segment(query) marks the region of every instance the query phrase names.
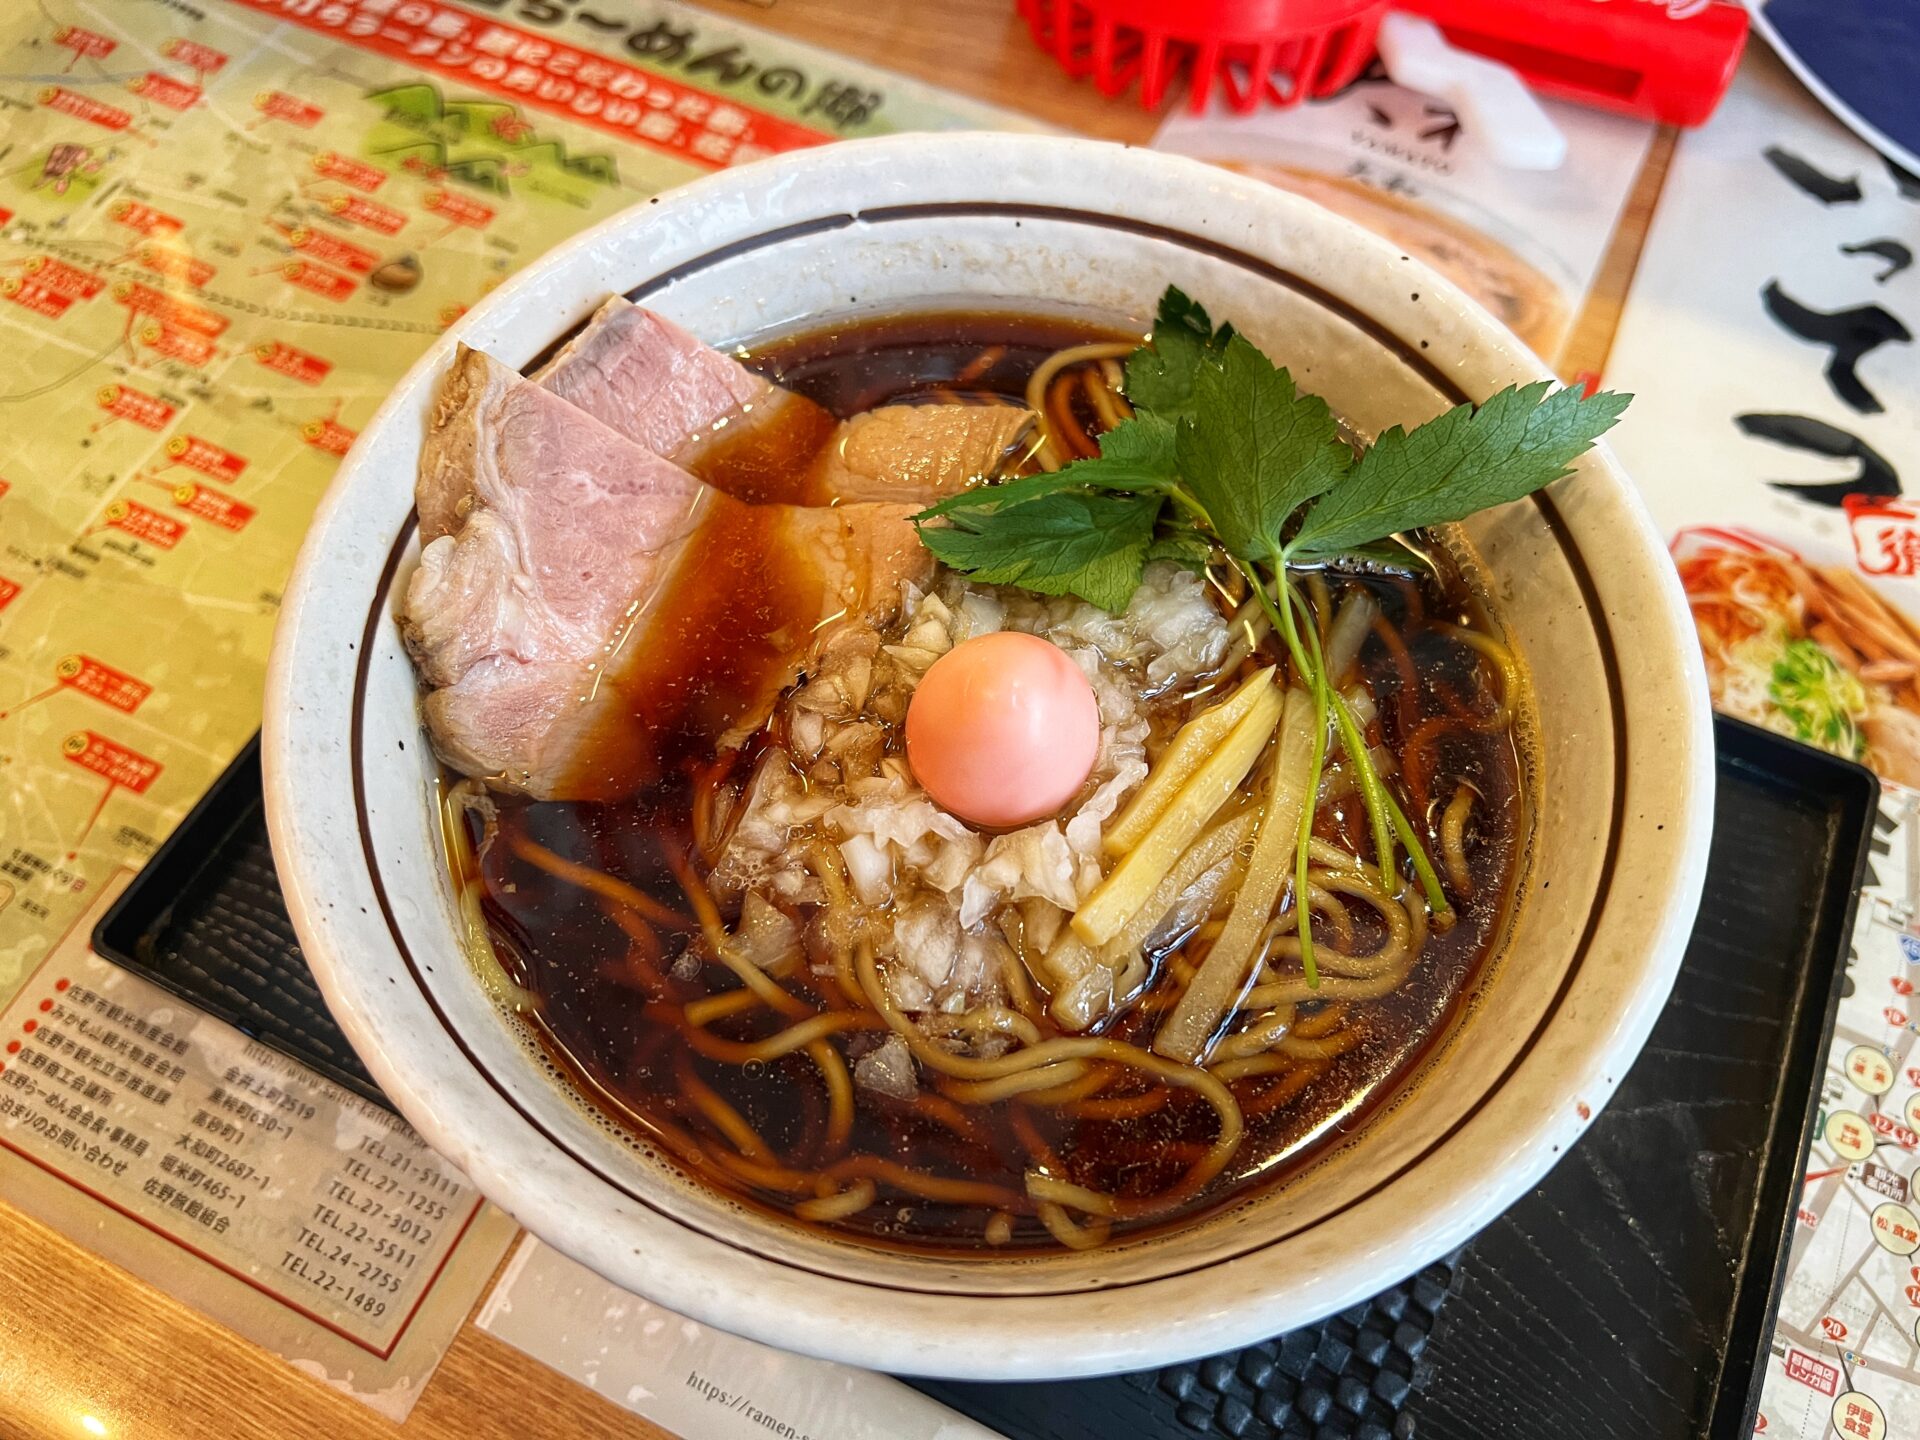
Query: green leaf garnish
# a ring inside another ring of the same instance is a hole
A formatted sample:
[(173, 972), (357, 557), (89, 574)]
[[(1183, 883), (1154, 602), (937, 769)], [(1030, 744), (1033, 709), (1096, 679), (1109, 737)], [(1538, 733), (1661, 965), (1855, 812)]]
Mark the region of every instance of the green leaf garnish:
[(1104, 495), (1058, 492), (1001, 510), (963, 509), (949, 514), (950, 526), (921, 528), (919, 537), (938, 560), (985, 583), (1015, 585), (1047, 595), (1075, 595), (1114, 613), (1124, 611), (1138, 585), (1163, 501), (1159, 495)]
[(1044, 472), (966, 489), (945, 497), (911, 517), (916, 524), (963, 510), (1002, 510), (1064, 490), (1076, 488), (1076, 482), (1068, 478), (1067, 470)]
[(1484, 508), (1517, 499), (1567, 474), (1567, 466), (1616, 422), (1631, 397), (1606, 391), (1584, 400), (1578, 391), (1563, 388), (1549, 395), (1548, 381), (1498, 392), (1478, 407), (1463, 404), (1408, 432), (1397, 426), (1382, 434), (1353, 467), (1346, 479), (1315, 503), (1286, 547), (1288, 557), (1325, 557), (1374, 542), (1396, 533), (1463, 519)]
[(1158, 536), (1148, 548), (1145, 559), (1149, 563), (1158, 560), (1165, 560), (1195, 571), (1203, 570), (1213, 557), (1214, 552), (1211, 542), (1196, 530), (1184, 527)]
[(1324, 399), (1299, 394), (1288, 372), (1278, 368), (1242, 336), (1232, 336), (1218, 362), (1201, 365), (1194, 382), (1192, 415), (1180, 421), (1176, 455), (1190, 493), (1204, 510), (1218, 539), (1232, 556), (1262, 562), (1277, 553), (1283, 527), (1296, 508), (1333, 487), (1354, 462)]
[(1056, 492), (1085, 488), (1143, 492), (1168, 489), (1177, 479), (1174, 426), (1155, 415), (1140, 415), (1125, 421), (1100, 437), (1100, 457), (1079, 459), (1054, 472), (1043, 472), (999, 483), (979, 486), (950, 495), (912, 517), (917, 523), (971, 508), (1005, 509)]
[(1204, 308), (1170, 285), (1159, 302), (1150, 346), (1136, 351), (1126, 363), (1127, 397), (1137, 410), (1147, 410), (1171, 422), (1190, 412), (1195, 378), (1203, 364), (1226, 348), (1235, 331), (1229, 324), (1215, 329)]
[(1176, 451), (1176, 431), (1174, 423), (1158, 413), (1139, 412), (1099, 437), (1100, 456), (1077, 460), (1063, 467), (1059, 474), (1080, 484), (1109, 489), (1165, 490), (1177, 481), (1179, 473)]

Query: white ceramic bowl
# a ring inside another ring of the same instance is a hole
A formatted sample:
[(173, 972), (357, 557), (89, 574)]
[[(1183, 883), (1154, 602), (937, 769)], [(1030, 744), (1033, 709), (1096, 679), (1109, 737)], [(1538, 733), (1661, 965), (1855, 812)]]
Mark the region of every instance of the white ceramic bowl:
[(1684, 601), (1661, 543), (1626, 479), (1602, 448), (1550, 493), (1478, 517), (1468, 528), (1494, 576), (1500, 615), (1533, 670), (1540, 715), (1534, 846), (1506, 947), (1472, 990), (1461, 1019), (1400, 1095), (1285, 1186), (1187, 1229), (1086, 1254), (954, 1261), (881, 1253), (776, 1222), (689, 1182), (598, 1120), (551, 1077), (486, 997), (464, 956), (431, 793), (433, 766), (393, 611), (414, 558), (412, 488), (428, 407), (459, 341), (523, 366), (618, 291), (661, 310), (712, 343), (730, 343), (857, 310), (1069, 304), (1144, 324), (1169, 281), (1233, 321), (1365, 434), (1547, 372), (1459, 291), (1391, 246), (1304, 200), (1189, 160), (1091, 142), (961, 133), (845, 143), (721, 174), (632, 209), (553, 251), (479, 304), (412, 369), (360, 437), (317, 515), (286, 596), (269, 678), (263, 758), (273, 845), (297, 931), (329, 1004), (379, 1084), (433, 1145), (533, 1232), (620, 1284), (688, 1315), (772, 1344), (878, 1369), (982, 1378), (1062, 1377), (1163, 1363), (1249, 1343), (1357, 1302), (1461, 1243), (1537, 1182), (1615, 1090), (1667, 997), (1697, 905), (1710, 833), (1713, 764), (1706, 688)]

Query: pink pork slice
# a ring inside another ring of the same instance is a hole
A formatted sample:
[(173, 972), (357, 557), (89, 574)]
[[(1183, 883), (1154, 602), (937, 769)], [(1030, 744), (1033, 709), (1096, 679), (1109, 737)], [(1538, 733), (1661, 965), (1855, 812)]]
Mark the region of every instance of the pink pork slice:
[(817, 404), (771, 383), (667, 320), (616, 295), (604, 304), (584, 329), (532, 378), (644, 448), (671, 459), (724, 492), (751, 503), (830, 504), (859, 499), (925, 504), (1001, 470), (1032, 426), (1033, 416), (1015, 405), (928, 404), (886, 406), (840, 423)]
[(897, 608), (905, 580), (924, 581), (932, 565), (901, 505), (853, 504), (828, 508), (744, 504), (717, 491), (484, 354), (462, 347), (439, 398), (423, 451), (418, 489), (425, 549), (407, 592), (403, 630), (428, 694), (423, 707), (436, 749), (452, 767), (502, 788), (550, 799), (611, 799), (632, 793), (684, 754), (708, 754), (722, 735), (754, 727), (841, 617), (881, 620)]

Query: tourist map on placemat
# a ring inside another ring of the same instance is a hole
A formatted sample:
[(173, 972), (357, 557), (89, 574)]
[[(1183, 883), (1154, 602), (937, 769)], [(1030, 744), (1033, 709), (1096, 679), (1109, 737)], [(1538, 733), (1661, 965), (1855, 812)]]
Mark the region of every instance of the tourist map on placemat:
[(659, 190), (729, 164), (847, 136), (903, 129), (1021, 125), (1013, 118), (705, 14), (659, 3), (451, 5), (438, 0), (20, 0), (0, 15), (0, 459), (0, 1004), (116, 872), (144, 861), (255, 730), (279, 589), (334, 466), (400, 374), (470, 303), (562, 238)]
[(1920, 1143), (1920, 1037), (1912, 1022), (1920, 973), (1920, 939), (1913, 933), (1920, 903), (1920, 795), (1889, 789), (1877, 820), (1871, 880), (1857, 916), (1848, 992), (1829, 1049), (1816, 1133), (1807, 1164), (1756, 1434), (1810, 1440), (1829, 1435), (1870, 1440), (1906, 1433), (1920, 1411), (1920, 1217), (1916, 1213), (1914, 1150)]

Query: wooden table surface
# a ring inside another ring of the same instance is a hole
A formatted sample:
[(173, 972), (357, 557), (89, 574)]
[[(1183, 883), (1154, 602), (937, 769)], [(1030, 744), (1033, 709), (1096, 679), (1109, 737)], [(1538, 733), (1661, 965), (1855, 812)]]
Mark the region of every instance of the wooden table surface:
[[(403, 1426), (301, 1374), (280, 1359), (0, 1202), (0, 1440), (80, 1440), (79, 1415), (97, 1416), (117, 1440), (509, 1440), (655, 1440), (668, 1434), (466, 1324)], [(1133, 142), (1147, 142), (1160, 120), (1131, 100), (1108, 101), (1084, 84), (1070, 83), (1031, 41), (1010, 0), (779, 0), (770, 8), (716, 2), (714, 11), (1086, 134)], [(1673, 148), (1673, 131), (1657, 136), (1585, 309), (1576, 320), (1561, 368), (1567, 376), (1601, 373)]]

